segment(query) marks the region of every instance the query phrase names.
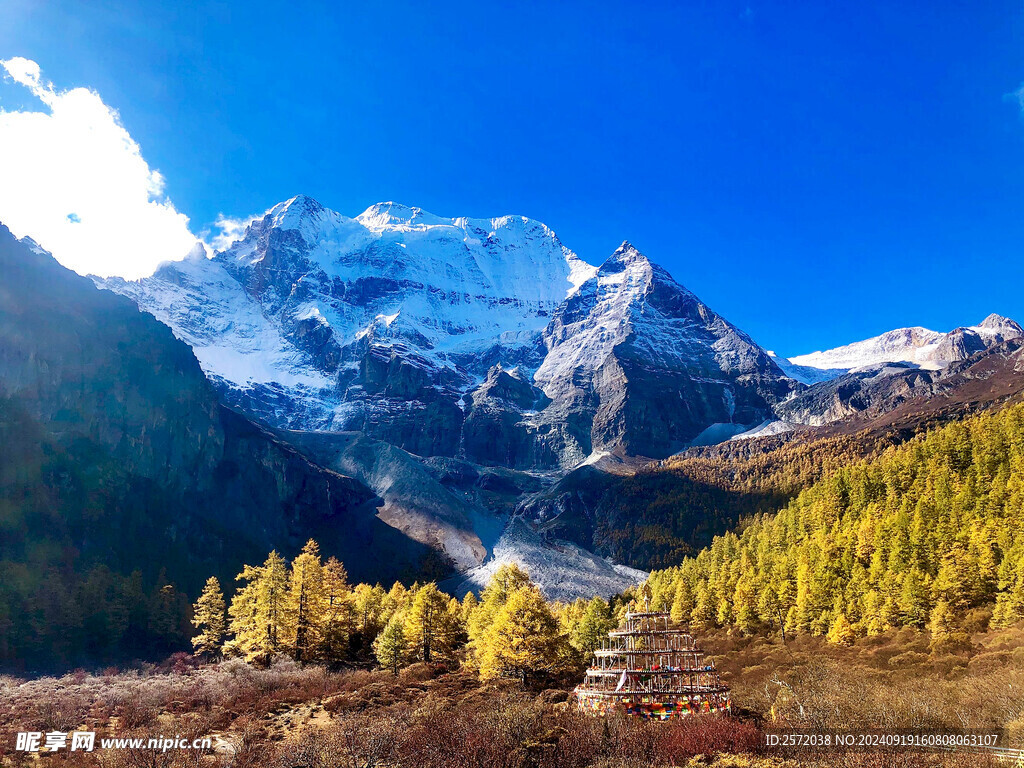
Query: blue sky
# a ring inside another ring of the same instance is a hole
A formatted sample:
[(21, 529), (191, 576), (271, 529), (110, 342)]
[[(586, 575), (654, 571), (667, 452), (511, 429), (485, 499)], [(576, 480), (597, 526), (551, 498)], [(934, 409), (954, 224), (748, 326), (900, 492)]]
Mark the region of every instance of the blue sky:
[[(626, 238), (767, 348), (791, 355), (834, 346), (907, 324), (942, 330), (979, 321), (992, 310), (1024, 321), (1024, 122), (1016, 92), (1024, 81), (1024, 13), (1019, 3), (646, 3), (410, 3), (364, 4), (43, 2), (7, 0), (0, 32), (0, 56), (35, 60), (56, 89), (91, 88), (114, 110), (150, 167), (162, 173), (165, 194), (198, 232), (221, 214), (245, 217), (302, 191), (351, 216), (379, 200), (396, 200), (446, 216), (524, 214), (546, 222), (586, 260), (598, 263)], [(0, 85), (0, 109), (22, 109), (34, 99), (9, 81)]]

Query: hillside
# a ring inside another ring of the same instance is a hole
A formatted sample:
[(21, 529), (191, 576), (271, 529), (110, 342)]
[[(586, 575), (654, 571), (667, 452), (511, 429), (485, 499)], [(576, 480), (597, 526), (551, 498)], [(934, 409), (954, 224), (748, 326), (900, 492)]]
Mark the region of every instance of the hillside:
[(651, 575), (657, 603), (703, 627), (726, 625), (749, 631), (785, 624), (787, 631), (827, 634), (839, 641), (900, 626), (929, 626), (938, 637), (952, 633), (965, 614), (972, 609), (991, 609), (994, 626), (1007, 626), (1024, 617), (1024, 543), (1020, 536), (1024, 488), (1019, 481), (1024, 466), (1024, 404), (935, 429), (883, 454), (831, 472), (805, 490), (776, 515), (758, 516), (739, 532), (716, 537), (710, 547), (676, 567)]
[(368, 580), (418, 574), (429, 551), (375, 518), (374, 494), (353, 479), (322, 469), (250, 421), (222, 406), (187, 345), (174, 338), (168, 328), (124, 299), (59, 266), (48, 253), (0, 229), (0, 446), (0, 663), (65, 663), (75, 659), (141, 655), (179, 648), (187, 639), (186, 609), (209, 570), (229, 574), (245, 560), (316, 533), (328, 551), (345, 558), (352, 572)]
[[(543, 491), (524, 498), (517, 512), (548, 534), (572, 541), (627, 565), (644, 569), (669, 567), (711, 543), (712, 538), (754, 514), (771, 514), (786, 506), (796, 494), (823, 477), (861, 459), (877, 456), (890, 446), (899, 445), (930, 429), (1024, 400), (1024, 339), (1009, 339), (937, 371), (908, 370), (885, 377), (855, 411), (820, 427), (802, 427), (760, 437), (729, 440), (710, 446), (694, 447), (659, 462), (633, 463), (606, 459), (575, 469)], [(854, 374), (810, 387), (781, 406), (785, 408)]]

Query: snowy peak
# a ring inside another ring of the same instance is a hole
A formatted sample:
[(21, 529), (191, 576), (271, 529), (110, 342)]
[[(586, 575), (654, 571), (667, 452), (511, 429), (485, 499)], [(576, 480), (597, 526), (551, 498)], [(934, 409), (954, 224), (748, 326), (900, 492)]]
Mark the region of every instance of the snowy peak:
[(977, 352), (1007, 340), (1024, 336), (1024, 331), (1016, 321), (992, 313), (978, 325), (958, 328), (944, 334), (921, 327), (899, 328), (868, 339), (828, 350), (778, 360), (779, 364), (791, 375), (807, 383), (830, 379), (855, 370), (877, 367), (889, 363), (906, 363), (921, 368), (935, 370), (964, 359)]
[(1015, 338), (1024, 336), (1024, 329), (1015, 321), (1009, 318), (993, 313), (988, 316), (979, 324), (972, 329), (982, 333), (988, 332), (1002, 335), (1006, 338)]
[(688, 446), (709, 430), (729, 436), (761, 422), (771, 415), (771, 405), (784, 399), (797, 386), (747, 335), (723, 319), (628, 242), (624, 242), (558, 310), (543, 333), (548, 352), (533, 380), (553, 402), (550, 412), (574, 414), (569, 423), (591, 421), (590, 436), (564, 433), (565, 442), (583, 458), (596, 452), (620, 450), (633, 455), (663, 456)]
[(543, 358), (541, 333), (558, 306), (598, 271), (564, 247), (550, 227), (522, 216), (444, 218), (397, 202), (376, 203), (353, 219), (331, 210), (305, 194), (277, 204), (252, 221), (241, 238), (209, 259), (191, 259), (166, 265), (142, 281), (105, 280), (103, 286), (127, 295), (167, 324), (192, 347), (208, 375), (224, 387), (227, 398), (277, 426), (309, 428), (357, 428), (374, 408), (373, 398), (398, 392), (424, 402), (475, 386), (492, 365), (522, 366), (527, 381)]
[(262, 222), (264, 228), (270, 227), (282, 230), (297, 230), (305, 237), (312, 239), (320, 229), (323, 218), (331, 212), (316, 200), (308, 196), (300, 194), (271, 208), (264, 216)]
[(639, 275), (645, 275), (649, 279), (656, 269), (668, 277), (665, 272), (658, 267), (628, 241), (624, 241), (602, 264), (599, 269), (600, 274), (615, 274), (627, 271), (632, 271)]
[(429, 226), (452, 225), (454, 220), (446, 220), (427, 212), (417, 207), (412, 207), (391, 201), (375, 203), (357, 216), (356, 220), (368, 229), (372, 231), (380, 232), (391, 229), (400, 229)]
[[(528, 297), (537, 292), (523, 284), (526, 280), (541, 281), (541, 293), (552, 295), (553, 307), (595, 271), (562, 245), (553, 231), (539, 222), (515, 215), (482, 220), (467, 217), (447, 218), (395, 202), (383, 202), (372, 205), (353, 219), (326, 208), (308, 196), (300, 195), (275, 206), (249, 227), (244, 238), (222, 253), (225, 260), (252, 266), (270, 257), (265, 266), (274, 270), (277, 280), (298, 280), (311, 271), (322, 271), (322, 277), (349, 280), (370, 277), (414, 281), (447, 294), (454, 290), (465, 296), (483, 296), (495, 291), (512, 301), (516, 292)], [(295, 286), (289, 284), (279, 286), (282, 297)]]
[(600, 284), (610, 286), (619, 285), (635, 289), (648, 286), (654, 277), (654, 266), (649, 259), (632, 246), (625, 242), (609, 257), (603, 262), (596, 272), (596, 276)]
[(575, 368), (592, 369), (599, 367), (615, 345), (621, 343), (632, 331), (631, 320), (652, 290), (655, 274), (655, 266), (628, 242), (624, 242), (558, 309), (545, 331), (545, 338), (549, 353), (537, 374), (537, 380), (546, 382), (554, 378), (565, 378)]
[(616, 262), (628, 263), (634, 261), (641, 261), (649, 263), (649, 260), (634, 246), (628, 240), (624, 240), (605, 263)]
[(618, 295), (620, 307), (625, 309), (625, 302), (632, 302), (642, 298), (667, 292), (692, 297), (691, 293), (676, 281), (671, 275), (628, 242), (624, 241), (609, 258), (603, 262), (594, 275), (599, 294), (606, 303)]
[[(287, 217), (298, 218), (308, 215), (318, 215), (327, 210), (321, 203), (310, 196), (299, 194), (290, 199), (280, 203), (270, 209), (267, 213), (274, 217)], [(288, 228), (286, 221), (282, 218), (277, 221), (279, 227)]]

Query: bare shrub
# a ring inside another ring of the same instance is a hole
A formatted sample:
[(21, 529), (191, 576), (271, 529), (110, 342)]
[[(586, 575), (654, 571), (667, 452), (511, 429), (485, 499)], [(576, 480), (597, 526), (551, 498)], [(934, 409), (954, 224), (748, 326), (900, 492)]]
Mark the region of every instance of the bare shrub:
[(143, 696), (138, 694), (133, 694), (121, 700), (115, 710), (115, 715), (119, 718), (119, 722), (122, 727), (132, 729), (150, 725), (154, 723), (159, 713), (157, 707)]
[(42, 731), (60, 731), (65, 732), (73, 730), (84, 723), (90, 710), (90, 701), (87, 696), (77, 691), (67, 690), (56, 696), (43, 700), (39, 705), (39, 713), (38, 722)]

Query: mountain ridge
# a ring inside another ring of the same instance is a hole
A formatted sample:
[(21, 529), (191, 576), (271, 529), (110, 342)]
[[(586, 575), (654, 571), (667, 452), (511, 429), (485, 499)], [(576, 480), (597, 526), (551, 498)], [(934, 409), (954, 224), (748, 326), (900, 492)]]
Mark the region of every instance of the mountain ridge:
[(965, 359), (976, 352), (1006, 340), (1024, 336), (1024, 330), (1017, 322), (992, 312), (977, 325), (959, 327), (945, 333), (935, 331), (919, 326), (894, 329), (870, 338), (826, 350), (791, 357), (787, 359), (777, 358), (784, 370), (807, 383), (814, 383), (865, 368), (875, 367), (889, 363), (911, 363), (921, 368), (934, 370)]
[(187, 606), (211, 571), (229, 580), (243, 563), (259, 562), (270, 548), (297, 548), (312, 535), (359, 579), (419, 578), (431, 562), (436, 576), (450, 571), (434, 552), (376, 518), (375, 494), (352, 478), (316, 465), (291, 445), (221, 403), (188, 346), (130, 300), (106, 291), (63, 267), (32, 241), (19, 241), (0, 224), (0, 442), (3, 459), (0, 463), (0, 617), (48, 617), (1, 624), (0, 665), (12, 661), (48, 664), (165, 653), (188, 641)]
[[(638, 407), (628, 417), (628, 399), (591, 383), (566, 389), (557, 379), (603, 376), (621, 389), (630, 385), (610, 347), (625, 343), (622, 352), (652, 358), (633, 370), (666, 368), (704, 393), (679, 422), (666, 410), (653, 417), (666, 425), (646, 425), (660, 436), (648, 445), (657, 457), (679, 448), (713, 424), (736, 422), (733, 432), (762, 421), (792, 387), (783, 373), (751, 339), (710, 309), (627, 241), (597, 268), (582, 261), (544, 224), (519, 216), (447, 219), (393, 202), (375, 204), (350, 219), (301, 194), (273, 207), (250, 224), (242, 237), (210, 258), (163, 265), (152, 277), (137, 281), (103, 280), (100, 285), (131, 297), (189, 343), (227, 402), (276, 428), (363, 432), (419, 455), (461, 456), (486, 462), (493, 451), (470, 432), (467, 443), (461, 424), (471, 417), (491, 368), (518, 369), (536, 404), (547, 398), (550, 413), (537, 417), (535, 408), (488, 408), (487, 430), (498, 430), (516, 466), (563, 467), (578, 463), (596, 450), (613, 450), (633, 425), (647, 418)], [(588, 339), (606, 338), (598, 354), (571, 336), (581, 328), (577, 311), (607, 315), (591, 319)], [(659, 343), (644, 343), (644, 335), (658, 331)]]

